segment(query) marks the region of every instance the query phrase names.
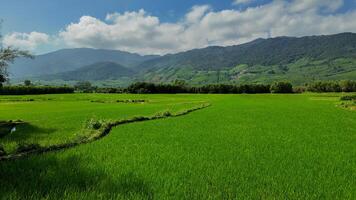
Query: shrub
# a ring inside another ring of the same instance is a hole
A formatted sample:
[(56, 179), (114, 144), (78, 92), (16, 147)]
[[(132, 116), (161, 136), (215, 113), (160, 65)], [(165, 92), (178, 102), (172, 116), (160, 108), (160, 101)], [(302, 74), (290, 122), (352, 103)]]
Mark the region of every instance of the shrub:
[(156, 114), (154, 117), (157, 118), (169, 117), (173, 115), (172, 114), (171, 112), (167, 110), (168, 111), (163, 111)]
[(89, 129), (92, 129), (97, 130), (101, 128), (103, 126), (104, 122), (103, 120), (98, 120), (93, 118), (91, 119), (88, 121), (87, 121), (86, 125), (87, 123), (86, 127)]
[(271, 93), (293, 93), (293, 87), (291, 83), (287, 82), (276, 82), (272, 84), (270, 88)]
[(353, 96), (343, 96), (339, 99), (342, 101), (356, 101), (356, 95), (351, 95)]
[(92, 123), (92, 128), (96, 130), (100, 129), (102, 125), (101, 123), (97, 121), (97, 123), (96, 121), (93, 125)]

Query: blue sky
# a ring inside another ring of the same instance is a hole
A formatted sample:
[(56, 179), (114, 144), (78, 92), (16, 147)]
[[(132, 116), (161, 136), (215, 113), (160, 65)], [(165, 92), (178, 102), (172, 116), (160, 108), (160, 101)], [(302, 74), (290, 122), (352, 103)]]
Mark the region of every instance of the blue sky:
[(36, 53), (42, 53), (62, 48), (71, 48), (82, 47), (118, 49), (145, 54), (165, 54), (213, 45), (220, 45), (224, 46), (243, 43), (260, 37), (264, 38), (284, 35), (293, 36), (299, 36), (317, 34), (331, 34), (339, 32), (356, 32), (356, 23), (349, 19), (356, 17), (356, 0), (350, 0), (212, 0), (1, 0), (0, 7), (0, 18), (4, 20), (2, 27), (2, 32), (5, 45), (28, 49)]
[[(247, 6), (236, 6), (232, 4), (232, 0), (1, 0), (0, 13), (0, 17), (4, 20), (3, 31), (5, 33), (15, 31), (19, 32), (42, 31), (40, 32), (54, 33), (68, 24), (77, 21), (82, 15), (88, 15), (96, 17), (104, 20), (107, 13), (131, 11), (135, 11), (140, 9), (144, 9), (149, 13), (160, 18), (164, 22), (174, 22), (181, 18), (189, 9), (195, 5), (203, 5), (208, 4), (217, 10), (242, 8)], [(265, 0), (253, 4), (262, 4), (269, 1)]]

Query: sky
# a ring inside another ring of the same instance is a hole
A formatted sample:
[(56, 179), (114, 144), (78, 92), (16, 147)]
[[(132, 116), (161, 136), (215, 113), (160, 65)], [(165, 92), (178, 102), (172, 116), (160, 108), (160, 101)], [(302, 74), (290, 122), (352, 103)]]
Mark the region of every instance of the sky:
[(2, 40), (2, 45), (28, 50), (35, 54), (40, 54), (64, 48), (83, 48), (116, 49), (145, 55), (173, 53), (215, 45), (220, 46), (227, 46), (241, 44), (259, 38), (266, 38), (282, 36), (300, 36), (333, 34), (343, 32), (356, 32), (356, 0), (0, 0), (0, 17), (3, 21), (1, 26)]

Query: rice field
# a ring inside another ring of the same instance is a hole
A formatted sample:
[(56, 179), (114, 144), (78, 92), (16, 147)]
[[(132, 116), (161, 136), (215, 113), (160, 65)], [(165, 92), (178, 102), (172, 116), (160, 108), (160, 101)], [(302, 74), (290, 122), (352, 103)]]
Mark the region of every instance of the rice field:
[[(356, 199), (356, 112), (339, 107), (339, 94), (263, 95), (152, 95), (100, 94), (70, 94), (64, 95), (12, 96), (0, 96), (0, 120), (23, 120), (26, 124), (18, 126), (15, 132), (0, 138), (0, 144), (8, 152), (14, 152), (19, 144), (38, 144), (42, 146), (64, 143), (89, 133), (81, 131), (89, 119), (112, 120), (124, 119), (136, 116), (148, 116), (163, 111), (178, 112), (208, 102), (211, 106), (182, 116), (121, 125), (111, 130), (110, 134), (96, 141), (69, 149), (0, 162), (0, 199)], [(136, 103), (130, 100), (141, 100)]]

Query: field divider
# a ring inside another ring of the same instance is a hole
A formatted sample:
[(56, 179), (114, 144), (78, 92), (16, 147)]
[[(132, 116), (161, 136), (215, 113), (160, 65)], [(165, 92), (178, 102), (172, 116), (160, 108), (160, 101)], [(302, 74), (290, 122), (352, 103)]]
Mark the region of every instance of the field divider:
[(62, 150), (70, 148), (84, 144), (90, 143), (100, 139), (108, 135), (114, 127), (126, 124), (160, 119), (177, 117), (189, 114), (189, 113), (209, 107), (212, 104), (208, 103), (204, 103), (197, 106), (173, 113), (169, 111), (162, 111), (153, 115), (149, 116), (136, 116), (131, 118), (118, 120), (111, 122), (107, 122), (92, 134), (73, 141), (72, 142), (54, 145), (44, 147), (37, 145), (32, 145), (31, 147), (20, 152), (13, 153), (0, 156), (0, 161), (14, 160), (17, 159), (34, 154), (40, 154)]

